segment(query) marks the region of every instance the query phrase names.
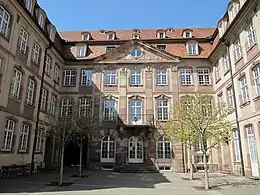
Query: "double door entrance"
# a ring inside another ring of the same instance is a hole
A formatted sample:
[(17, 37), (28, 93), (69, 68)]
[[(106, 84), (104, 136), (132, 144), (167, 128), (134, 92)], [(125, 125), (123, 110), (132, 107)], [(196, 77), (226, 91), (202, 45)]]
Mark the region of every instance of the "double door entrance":
[(143, 141), (141, 137), (134, 137), (134, 136), (129, 139), (128, 150), (128, 159), (129, 163), (143, 163)]

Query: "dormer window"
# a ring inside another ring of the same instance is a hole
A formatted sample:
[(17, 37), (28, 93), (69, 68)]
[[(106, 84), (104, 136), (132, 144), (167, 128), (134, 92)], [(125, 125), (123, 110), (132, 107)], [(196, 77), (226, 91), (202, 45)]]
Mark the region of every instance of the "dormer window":
[(227, 22), (225, 21), (221, 21), (218, 26), (219, 34), (220, 37), (223, 36), (226, 30), (226, 28)]
[(50, 25), (49, 27), (48, 25), (49, 31), (49, 37), (53, 43), (55, 41), (56, 31), (52, 25)]
[(32, 0), (25, 0), (25, 6), (30, 13), (34, 12), (33, 11), (33, 4)]
[(198, 55), (199, 51), (198, 53), (198, 44), (195, 42), (190, 42), (192, 43), (188, 43), (187, 46), (187, 51), (188, 55)]
[(135, 35), (134, 33), (132, 38), (135, 39), (140, 39), (140, 35), (136, 33)]
[(43, 29), (44, 27), (44, 17), (42, 13), (39, 13), (38, 19), (38, 23)]
[(186, 38), (191, 38), (192, 36), (191, 31), (188, 31), (184, 32), (185, 39)]
[(134, 28), (133, 33), (140, 33), (140, 30), (136, 29), (135, 30)]
[(165, 31), (161, 31), (157, 33), (157, 38), (162, 39), (163, 39), (167, 36), (166, 35)]
[(229, 13), (229, 20), (231, 23), (236, 16), (238, 12), (238, 10), (239, 4), (234, 3), (232, 4), (231, 4), (228, 11)]
[(83, 37), (84, 42), (85, 41), (90, 40), (90, 34), (84, 34)]
[(114, 40), (115, 38), (115, 34), (114, 33), (110, 33), (107, 35), (107, 39), (110, 40)]

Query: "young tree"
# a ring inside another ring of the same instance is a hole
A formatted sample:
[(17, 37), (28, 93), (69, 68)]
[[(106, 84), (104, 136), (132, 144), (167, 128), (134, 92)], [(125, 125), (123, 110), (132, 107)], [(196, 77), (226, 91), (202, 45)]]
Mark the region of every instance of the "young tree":
[(203, 155), (203, 159), (205, 180), (205, 189), (209, 189), (208, 169), (207, 160), (207, 154), (209, 150), (213, 148), (218, 147), (221, 142), (227, 142), (231, 137), (232, 131), (232, 127), (231, 122), (227, 120), (228, 110), (222, 105), (216, 105), (212, 104), (212, 100), (209, 96), (201, 94), (200, 92), (196, 92), (194, 96), (190, 96), (184, 99), (184, 103), (189, 106), (187, 107), (182, 106), (176, 109), (176, 113), (182, 117), (177, 118), (179, 127), (183, 126), (182, 133), (178, 133), (178, 131), (171, 131), (176, 128), (169, 128), (165, 130), (169, 132), (168, 134), (179, 134), (174, 137), (182, 137), (187, 138), (191, 140), (192, 144), (195, 142), (201, 146), (201, 151)]

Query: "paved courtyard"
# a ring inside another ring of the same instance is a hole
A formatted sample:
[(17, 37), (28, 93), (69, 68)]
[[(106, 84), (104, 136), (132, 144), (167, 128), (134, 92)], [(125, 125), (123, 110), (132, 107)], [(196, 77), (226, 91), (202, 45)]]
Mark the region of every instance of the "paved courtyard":
[(71, 173), (65, 173), (65, 181), (73, 182), (72, 185), (65, 187), (57, 187), (45, 185), (48, 183), (58, 179), (58, 173), (46, 173), (20, 178), (4, 180), (0, 180), (0, 194), (47, 194), (55, 194), (59, 195), (64, 194), (79, 195), (83, 194), (98, 195), (104, 194), (109, 195), (156, 195), (160, 194), (167, 195), (191, 195), (242, 195), (246, 194), (255, 195), (259, 195), (260, 191), (260, 182), (240, 177), (220, 174), (212, 174), (210, 182), (212, 186), (217, 186), (217, 189), (209, 191), (201, 191), (194, 188), (194, 186), (203, 186), (203, 174), (195, 174), (196, 180), (192, 181), (181, 179), (189, 177), (188, 175), (169, 172), (167, 172), (156, 174), (128, 174), (124, 173), (120, 174), (111, 172), (88, 172), (89, 177), (85, 178), (76, 178), (70, 177)]

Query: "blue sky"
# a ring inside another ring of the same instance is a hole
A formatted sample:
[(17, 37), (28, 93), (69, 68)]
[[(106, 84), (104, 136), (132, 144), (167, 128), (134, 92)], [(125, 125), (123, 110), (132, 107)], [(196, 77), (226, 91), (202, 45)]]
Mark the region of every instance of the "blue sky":
[(218, 20), (223, 16), (228, 4), (229, 0), (137, 0), (133, 1), (125, 0), (38, 0), (38, 2), (46, 11), (49, 18), (59, 31), (74, 30), (89, 30), (112, 29), (157, 28), (166, 28), (173, 27), (171, 28), (194, 27), (215, 27)]

